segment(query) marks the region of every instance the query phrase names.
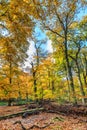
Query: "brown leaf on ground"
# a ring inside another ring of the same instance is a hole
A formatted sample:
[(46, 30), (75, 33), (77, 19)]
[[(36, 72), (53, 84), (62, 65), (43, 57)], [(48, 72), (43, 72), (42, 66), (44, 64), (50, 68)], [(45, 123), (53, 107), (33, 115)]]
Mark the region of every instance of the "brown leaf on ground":
[[(46, 111), (42, 112), (41, 111), (38, 115), (34, 115), (28, 116), (29, 117), (23, 119), (21, 116), (16, 117), (4, 120), (1, 120), (0, 123), (0, 130), (23, 130), (22, 126), (21, 125), (22, 124), (23, 126), (26, 130), (30, 130), (31, 127), (31, 130), (41, 130), (41, 128), (45, 130), (87, 130), (87, 115), (82, 114), (81, 116), (81, 112), (85, 110), (85, 112), (87, 108), (82, 106), (78, 107), (72, 106), (67, 106), (67, 109), (65, 104), (65, 108), (64, 106), (59, 106), (51, 104), (51, 106), (49, 108), (53, 110), (59, 110), (60, 112), (59, 114), (55, 113), (50, 113), (52, 112), (47, 113)], [(11, 113), (15, 113), (19, 111), (23, 110), (27, 107), (23, 106), (14, 106), (8, 107), (4, 106), (6, 107), (0, 107), (0, 116), (3, 115), (5, 115), (9, 113), (9, 114)], [(65, 112), (66, 110), (68, 114), (63, 114), (65, 115), (61, 114)], [(20, 123), (17, 122), (21, 122), (22, 123), (20, 124)], [(54, 108), (54, 109), (51, 108), (55, 107)], [(69, 112), (72, 111), (71, 113)], [(62, 109), (59, 109), (60, 108)]]

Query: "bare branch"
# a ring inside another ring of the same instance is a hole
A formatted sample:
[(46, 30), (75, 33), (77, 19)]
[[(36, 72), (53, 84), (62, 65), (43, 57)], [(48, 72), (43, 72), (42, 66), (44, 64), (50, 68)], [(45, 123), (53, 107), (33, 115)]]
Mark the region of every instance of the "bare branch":
[(57, 11), (56, 6), (54, 6), (55, 12), (58, 19), (62, 28), (63, 28), (64, 31), (65, 29), (64, 24), (59, 15)]
[(52, 32), (60, 37), (64, 38), (64, 36), (63, 36), (49, 27), (48, 26), (44, 26), (46, 27), (46, 30), (48, 30)]

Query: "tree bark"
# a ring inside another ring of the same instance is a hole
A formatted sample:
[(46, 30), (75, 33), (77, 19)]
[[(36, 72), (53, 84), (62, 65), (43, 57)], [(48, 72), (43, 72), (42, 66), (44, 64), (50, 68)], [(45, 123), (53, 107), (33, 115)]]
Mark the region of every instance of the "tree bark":
[(74, 85), (73, 80), (72, 72), (71, 67), (69, 61), (68, 53), (67, 44), (67, 33), (68, 31), (66, 26), (65, 35), (65, 39), (64, 43), (65, 49), (65, 56), (67, 68), (69, 80), (70, 80), (70, 85), (72, 92), (72, 96), (74, 100), (74, 103), (77, 104), (77, 99), (76, 98)]
[(79, 52), (78, 54), (79, 50), (76, 55), (76, 58), (75, 58), (71, 56), (70, 56), (75, 62), (77, 70), (77, 74), (79, 82), (80, 87), (79, 85), (81, 94), (83, 96), (82, 98), (82, 102), (84, 106), (85, 104), (85, 98), (84, 100), (85, 93), (83, 87), (83, 85), (80, 74), (80, 68), (78, 62), (78, 56)]
[(84, 91), (82, 82), (80, 74), (80, 70), (77, 59), (76, 60), (76, 64), (78, 73), (78, 77), (80, 84), (80, 88), (81, 94), (83, 97), (82, 96), (82, 101), (83, 105), (85, 105), (85, 101), (84, 96), (85, 98), (85, 92)]
[[(9, 67), (9, 73), (10, 77), (9, 78), (9, 84), (11, 88), (12, 82), (12, 64), (10, 60)], [(11, 106), (12, 100), (10, 97), (8, 100), (8, 106)], [(9, 93), (11, 93), (10, 90)], [(10, 58), (10, 57), (9, 56), (9, 58)]]

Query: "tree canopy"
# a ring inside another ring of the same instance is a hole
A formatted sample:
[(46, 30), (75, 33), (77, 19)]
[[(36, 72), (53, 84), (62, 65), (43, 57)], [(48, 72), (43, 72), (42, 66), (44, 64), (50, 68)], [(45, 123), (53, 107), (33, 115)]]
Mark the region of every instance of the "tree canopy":
[[(49, 99), (53, 99), (67, 101), (72, 102), (76, 104), (79, 102), (86, 103), (87, 93), (87, 34), (87, 15), (85, 15), (87, 4), (86, 0), (71, 0), (73, 1), (67, 0), (1, 0), (0, 3), (0, 100), (4, 99), (8, 100), (10, 105), (12, 99), (31, 99), (36, 101), (45, 99), (45, 98)], [(38, 40), (37, 36), (34, 34), (36, 25), (44, 31), (47, 38), (51, 40), (52, 43), (53, 53), (46, 52), (45, 53), (43, 43), (46, 48), (47, 39), (42, 40)], [(27, 66), (26, 73), (23, 68), (26, 59), (28, 58), (27, 51), (29, 49), (30, 41), (31, 39), (34, 43), (35, 51), (33, 57), (33, 61), (29, 60), (30, 66)], [(83, 11), (83, 16), (80, 15)]]

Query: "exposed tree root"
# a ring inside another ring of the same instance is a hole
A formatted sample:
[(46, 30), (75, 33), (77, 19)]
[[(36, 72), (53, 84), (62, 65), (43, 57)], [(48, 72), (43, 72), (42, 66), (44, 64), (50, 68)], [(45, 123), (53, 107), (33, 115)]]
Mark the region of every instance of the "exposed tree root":
[(46, 110), (47, 113), (54, 113), (59, 114), (65, 116), (67, 114), (60, 112), (59, 112), (55, 110)]
[(30, 130), (34, 128), (44, 129), (45, 128), (51, 125), (52, 124), (53, 124), (51, 121), (50, 123), (41, 127), (42, 126), (35, 125), (31, 126), (28, 130)]
[(21, 122), (22, 121), (17, 121), (13, 124), (15, 125), (16, 124), (20, 124), (23, 130), (27, 130), (23, 125)]
[(22, 116), (22, 118), (25, 118), (30, 115), (37, 114), (41, 111), (45, 110), (43, 109), (45, 108), (37, 108), (35, 109), (28, 110), (24, 111), (21, 111), (16, 113), (3, 116), (0, 116), (0, 120), (8, 119), (11, 118), (15, 117), (23, 115)]
[(34, 125), (27, 129), (25, 128), (21, 122), (22, 121), (17, 121), (13, 124), (15, 125), (16, 124), (20, 124), (23, 130), (30, 130), (34, 128), (44, 129), (45, 128), (51, 125), (52, 124), (54, 123), (50, 122), (49, 124), (42, 126)]

